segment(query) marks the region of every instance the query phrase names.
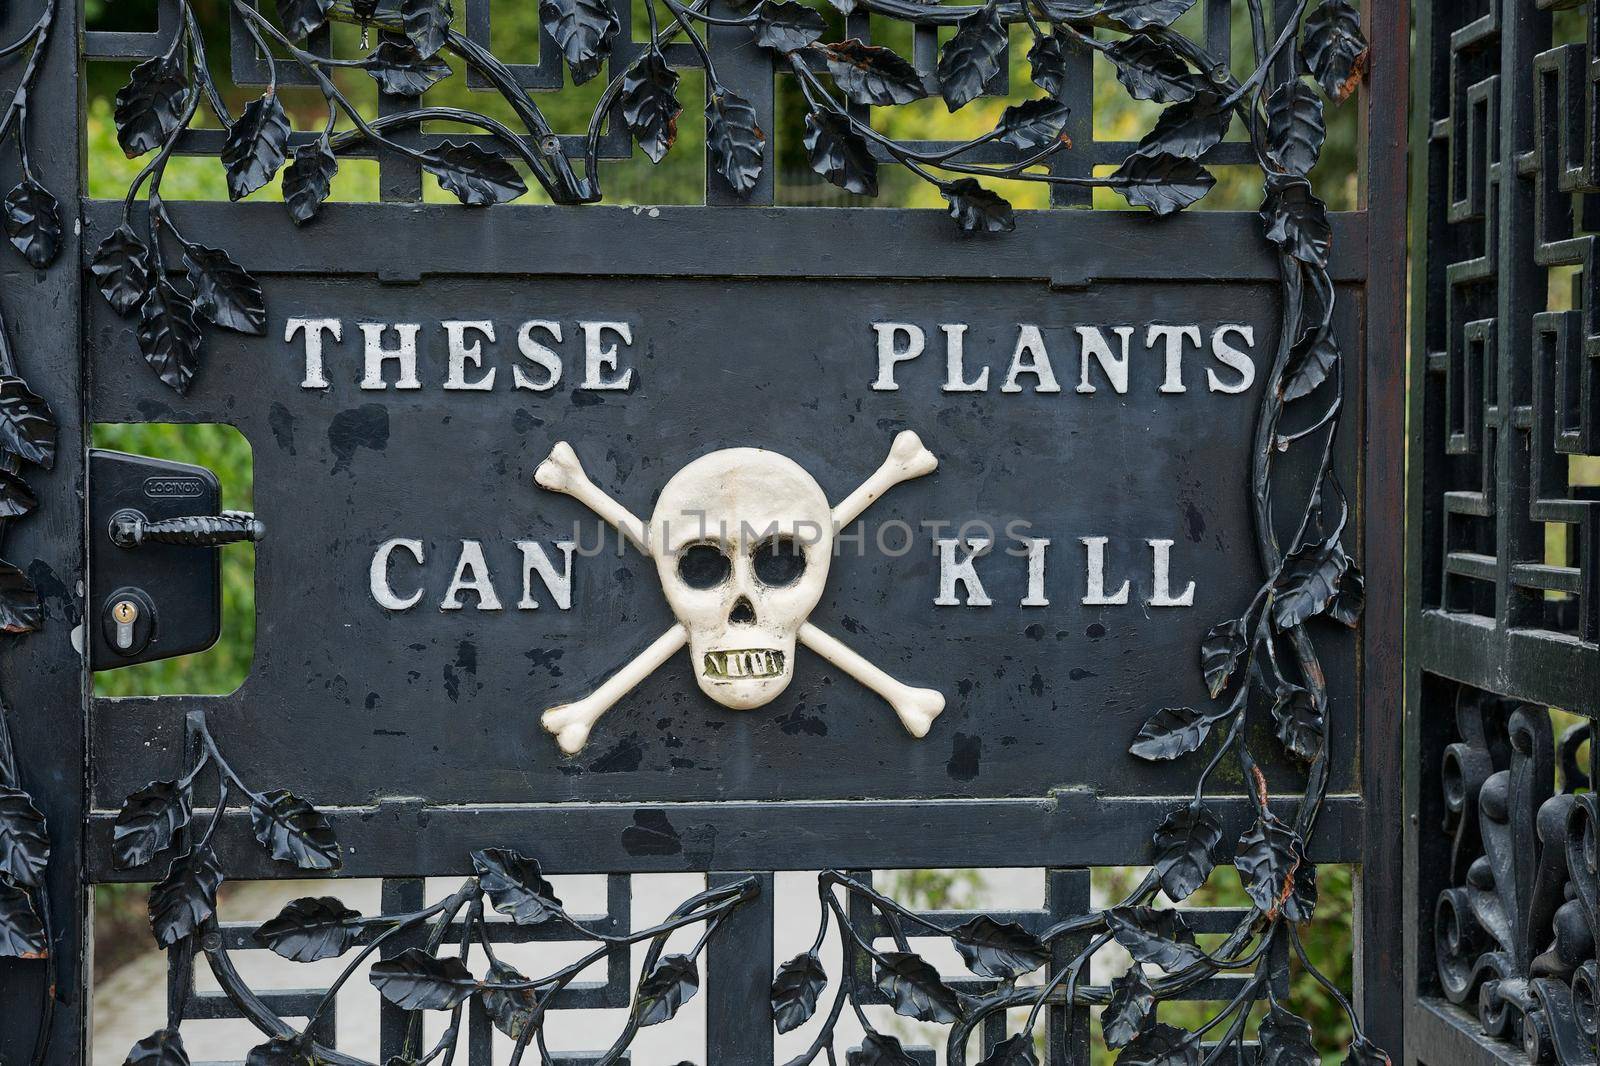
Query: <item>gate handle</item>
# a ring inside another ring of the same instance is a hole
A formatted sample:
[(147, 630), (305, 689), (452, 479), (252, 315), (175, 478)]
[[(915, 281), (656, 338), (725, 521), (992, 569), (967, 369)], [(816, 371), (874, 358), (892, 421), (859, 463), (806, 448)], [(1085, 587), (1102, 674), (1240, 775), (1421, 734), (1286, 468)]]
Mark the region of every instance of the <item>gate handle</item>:
[(135, 548), (148, 541), (189, 546), (212, 547), (239, 542), (258, 542), (264, 537), (265, 527), (251, 512), (225, 511), (219, 516), (189, 516), (151, 521), (138, 511), (129, 509), (113, 514), (110, 525), (110, 539), (121, 548)]

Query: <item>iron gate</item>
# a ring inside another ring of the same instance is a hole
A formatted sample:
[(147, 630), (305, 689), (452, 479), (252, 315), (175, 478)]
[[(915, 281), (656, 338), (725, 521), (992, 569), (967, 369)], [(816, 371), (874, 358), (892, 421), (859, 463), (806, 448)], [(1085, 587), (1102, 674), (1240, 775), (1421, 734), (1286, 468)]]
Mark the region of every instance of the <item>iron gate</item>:
[[(1399, 632), (1404, 204), (1407, 13), (1334, 1), (1124, 0), (944, 8), (861, 0), (823, 18), (795, 5), (674, 4), (659, 47), (656, 6), (549, 0), (524, 64), (495, 58), (488, 0), (466, 0), (458, 33), (444, 1), (231, 4), (228, 55), (204, 55), (205, 30), (188, 0), (163, 0), (149, 30), (81, 33), (81, 4), (8, 9), (0, 30), (40, 47), (28, 84), (21, 199), (7, 201), (7, 234), (36, 269), (4, 279), (15, 365), (0, 359), (12, 467), (43, 397), (60, 446), (8, 543), (18, 638), (0, 663), (15, 752), (0, 748), (14, 825), (49, 821), (51, 862), (40, 885), (16, 874), (40, 846), (22, 839), (3, 881), (16, 956), (0, 965), (0, 1058), (27, 1062), (41, 1018), (48, 1062), (87, 1060), (86, 893), (93, 883), (155, 881), (151, 925), (170, 955), (169, 1008), (129, 1060), (187, 1063), (177, 1030), (185, 1019), (247, 1018), (265, 1034), (251, 1062), (342, 1061), (328, 989), (251, 991), (234, 954), (372, 958), (382, 1061), (418, 1059), (421, 1014), (453, 1011), (466, 1061), (490, 1063), (499, 1039), (553, 1062), (615, 1061), (634, 1032), (703, 997), (709, 1066), (772, 1062), (777, 1031), (820, 1022), (813, 1059), (848, 1004), (867, 1029), (850, 1062), (934, 1062), (871, 1027), (887, 1011), (953, 1027), (945, 1060), (1005, 1063), (1088, 1061), (1094, 1004), (1107, 1042), (1146, 1062), (1311, 1051), (1284, 994), (1321, 862), (1359, 866), (1354, 1063), (1403, 1047), (1398, 951)], [(970, 486), (997, 517), (1041, 513), (1087, 558), (1083, 588), (1053, 591), (1084, 623), (1042, 623), (1047, 533), (1009, 570), (979, 569), (965, 533), (929, 557), (861, 560), (777, 651), (701, 648), (690, 611), (646, 597), (652, 561), (693, 547), (654, 543), (626, 510), (705, 450), (752, 442), (795, 453), (852, 520), (893, 482), (926, 476), (924, 437), (941, 480), (897, 490), (883, 513), (904, 520)], [(254, 444), (259, 522), (257, 647), (250, 680), (232, 696), (95, 698), (84, 649), (154, 650), (139, 621), (173, 609), (104, 582), (145, 541), (207, 545), (258, 533), (250, 518), (206, 514), (171, 477), (101, 523), (108, 474), (86, 469), (94, 422), (231, 422)], [(601, 161), (671, 148), (678, 70), (707, 78), (705, 205), (593, 209)], [(880, 170), (934, 171), (946, 212), (775, 207), (781, 78), (803, 86), (809, 164), (854, 195), (876, 191)], [(873, 888), (873, 869), (1044, 867), (1043, 907), (989, 915), (910, 911)], [(1030, 34), (1032, 97), (967, 144), (877, 137), (870, 110), (941, 93), (950, 109), (1010, 91), (1007, 55)], [(260, 929), (219, 920), (219, 881), (332, 873), (382, 880), (382, 914), (363, 918), (308, 897)], [(135, 62), (115, 117), (124, 149), (155, 161), (124, 201), (89, 199), (82, 148), (84, 70)], [(1328, 217), (1310, 190), (1324, 115), (1362, 84), (1364, 207)], [(820, 870), (816, 913), (843, 938), (841, 959), (774, 958), (775, 875)], [(377, 116), (291, 131), (277, 88), (321, 86), (342, 61), (378, 80)], [(170, 155), (220, 156), (235, 200), (282, 172), (286, 203), (165, 202), (155, 193)], [(632, 655), (659, 668), (687, 641), (693, 662), (659, 670), (606, 720), (538, 719), (539, 700), (574, 699)], [(687, 953), (665, 953), (666, 933), (630, 928), (636, 878), (666, 871), (706, 876), (666, 925), (705, 928)], [(1095, 125), (1094, 69), (1109, 61), (1131, 95), (1167, 107), (1142, 141), (1108, 139)], [(593, 944), (602, 982), (520, 975), (493, 948), (544, 942)], [(1182, 485), (1208, 612), (1188, 615), (1175, 538), (1144, 528), (1172, 485)], [(561, 572), (556, 527), (584, 516), (581, 500), (617, 527), (603, 574)], [(551, 129), (531, 101), (605, 70), (607, 86), (587, 135)], [(1115, 468), (1101, 528), (1069, 487), (1105, 446), (1127, 446), (1155, 433), (1148, 461)], [(620, 1038), (546, 1054), (545, 1012), (625, 1009)], [(1178, 213), (1212, 188), (1211, 166), (1264, 172), (1262, 212)], [(724, 715), (694, 690), (805, 670), (793, 693), (750, 715)], [(510, 111), (472, 115), (426, 105), (444, 54)], [(1236, 863), (1250, 907), (1149, 909), (1159, 892), (1180, 903), (1218, 864)], [(1152, 560), (1139, 615), (1115, 615), (1119, 536)], [(339, 161), (375, 159), (382, 203), (325, 203)], [(545, 876), (605, 874), (604, 914), (569, 917)], [(1156, 862), (1122, 906), (1093, 905), (1091, 867)], [(1155, 1000), (1219, 1003), (1219, 1027), (1191, 1034), (1156, 1021)], [(486, 377), (494, 336), (527, 335), (482, 410), (460, 406)], [(1100, 986), (1084, 966), (1112, 940), (1153, 969)], [(1053, 211), (1016, 213), (992, 185), (1047, 174)], [(536, 367), (564, 384), (559, 407), (529, 407), (506, 385)], [(425, 201), (425, 185), (477, 206), (519, 197), (529, 175), (552, 203), (471, 210)], [(1057, 384), (1034, 321), (1082, 339)], [(971, 973), (942, 977), (911, 945), (948, 940)], [(201, 72), (228, 64), (234, 84), (267, 90), (235, 111)], [(937, 687), (910, 691), (845, 645), (861, 638), (903, 673)], [(1086, 210), (1099, 187), (1162, 216)], [(1096, 417), (1042, 404), (1056, 395), (1118, 401)], [(526, 607), (489, 576), (510, 558)], [(1182, 375), (1189, 330), (1213, 362)], [(467, 885), (437, 901), (424, 879), (465, 875)], [(886, 475), (847, 495), (894, 439)], [(983, 376), (959, 354), (1001, 351)], [(223, 991), (194, 990), (201, 958)], [(1050, 650), (1071, 640), (1093, 669)]]

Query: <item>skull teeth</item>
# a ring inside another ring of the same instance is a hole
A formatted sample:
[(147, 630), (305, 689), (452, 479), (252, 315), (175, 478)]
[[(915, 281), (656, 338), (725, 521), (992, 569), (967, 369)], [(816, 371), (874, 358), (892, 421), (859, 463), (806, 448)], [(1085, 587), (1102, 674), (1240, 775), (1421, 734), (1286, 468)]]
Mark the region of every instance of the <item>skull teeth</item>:
[(778, 677), (784, 673), (785, 657), (784, 651), (772, 649), (740, 649), (736, 650), (715, 650), (706, 652), (703, 659), (703, 673), (706, 678), (718, 681), (729, 681)]

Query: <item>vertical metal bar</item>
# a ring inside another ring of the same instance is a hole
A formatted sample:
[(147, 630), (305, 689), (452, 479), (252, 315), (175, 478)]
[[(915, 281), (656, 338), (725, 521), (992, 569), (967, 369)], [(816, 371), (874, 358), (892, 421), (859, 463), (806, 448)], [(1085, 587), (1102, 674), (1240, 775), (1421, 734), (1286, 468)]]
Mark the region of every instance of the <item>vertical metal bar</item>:
[[(386, 202), (420, 202), (424, 196), (421, 165), (414, 160), (390, 151), (379, 150), (379, 187), (380, 199)], [(398, 96), (380, 92), (378, 98), (378, 112), (381, 117), (414, 109), (421, 102), (416, 96)], [(391, 141), (410, 147), (418, 147), (421, 142), (421, 130), (419, 126), (391, 129), (385, 134)]]
[[(379, 1004), (380, 1060), (386, 1061), (403, 1053), (403, 1046), (413, 1013), (404, 1010), (384, 998)], [(381, 913), (404, 913), (422, 909), (425, 905), (425, 882), (420, 879), (384, 879), (382, 883), (380, 909)], [(402, 948), (387, 943), (379, 949), (380, 958), (390, 958), (400, 954)]]
[[(49, 473), (33, 467), (24, 472), (40, 503), (36, 512), (7, 532), (5, 556), (46, 572), (63, 592), (45, 600), (45, 628), (28, 636), (0, 636), (0, 686), (20, 780), (48, 821), (53, 851), (44, 886), (52, 931), (51, 962), (0, 959), (0, 1061), (31, 1063), (45, 998), (54, 994), (48, 1063), (74, 1066), (88, 1061), (89, 893), (83, 873), (83, 825), (86, 809), (85, 750), (88, 677), (84, 658), (73, 649), (72, 632), (82, 615), (85, 571), (84, 458), (87, 446), (80, 285), (80, 202), (84, 191), (83, 150), (84, 96), (79, 72), (78, 31), (83, 19), (81, 0), (59, 0), (51, 37), (30, 102), (30, 156), (39, 179), (61, 202), (62, 240), (59, 258), (45, 273), (13, 265), (0, 278), (0, 303), (19, 372), (53, 410), (59, 429), (57, 462)], [(7, 41), (17, 38), (43, 12), (43, 0), (7, 5), (2, 31)]]
[(773, 1062), (774, 1029), (770, 1012), (770, 992), (774, 971), (774, 943), (773, 874), (767, 873), (716, 872), (707, 874), (707, 887), (713, 888), (756, 876), (759, 884), (757, 896), (742, 903), (731, 912), (707, 947), (706, 1066), (748, 1066)]
[[(713, 167), (708, 149), (706, 180), (706, 204), (712, 206), (771, 205), (774, 201), (776, 156), (774, 150), (775, 124), (773, 66), (766, 50), (755, 46), (748, 27), (708, 25), (704, 36), (719, 78), (725, 87), (747, 100), (755, 112), (757, 125), (765, 133), (762, 173), (749, 197), (741, 197)], [(739, 17), (744, 11), (725, 0), (714, 0), (709, 11), (715, 16), (726, 18)]]
[[(1072, 148), (1058, 153), (1049, 161), (1051, 174), (1079, 177), (1093, 176), (1095, 125), (1094, 86), (1095, 73), (1093, 49), (1070, 39), (1066, 44), (1067, 58), (1067, 82), (1062, 97), (1073, 104), (1062, 132), (1071, 139)], [(1093, 188), (1060, 184), (1050, 184), (1050, 207), (1090, 208), (1093, 202)]]
[[(1048, 1012), (1047, 1066), (1086, 1066), (1091, 1059), (1089, 1009), (1067, 1006), (1051, 1006)], [(1054, 922), (1088, 913), (1091, 907), (1091, 872), (1086, 869), (1051, 869), (1046, 872), (1046, 909)], [(1070, 963), (1089, 944), (1087, 933), (1061, 938), (1052, 944), (1050, 971), (1054, 973)]]
[(1233, 0), (1206, 0), (1203, 11), (1204, 23), (1204, 47), (1209, 55), (1225, 65), (1231, 63), (1232, 39)]

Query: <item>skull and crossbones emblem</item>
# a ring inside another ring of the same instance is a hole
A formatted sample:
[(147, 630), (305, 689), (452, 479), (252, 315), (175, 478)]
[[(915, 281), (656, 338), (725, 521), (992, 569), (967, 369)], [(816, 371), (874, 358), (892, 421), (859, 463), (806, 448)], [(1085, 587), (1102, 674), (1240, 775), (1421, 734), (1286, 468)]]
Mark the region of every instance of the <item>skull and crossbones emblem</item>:
[(661, 491), (649, 527), (592, 482), (569, 443), (559, 441), (534, 473), (537, 485), (578, 499), (655, 561), (663, 591), (678, 622), (585, 698), (544, 711), (541, 723), (568, 756), (580, 752), (601, 715), (687, 644), (700, 690), (724, 707), (742, 711), (766, 705), (782, 693), (792, 680), (796, 643), (804, 645), (886, 700), (910, 735), (923, 738), (946, 704), (941, 692), (904, 685), (807, 619), (824, 592), (832, 559), (835, 531), (852, 522), (894, 485), (934, 472), (938, 461), (913, 431), (896, 436), (888, 458), (858, 489), (832, 508), (817, 481), (791, 458), (755, 447), (719, 450), (695, 459), (671, 477)]

